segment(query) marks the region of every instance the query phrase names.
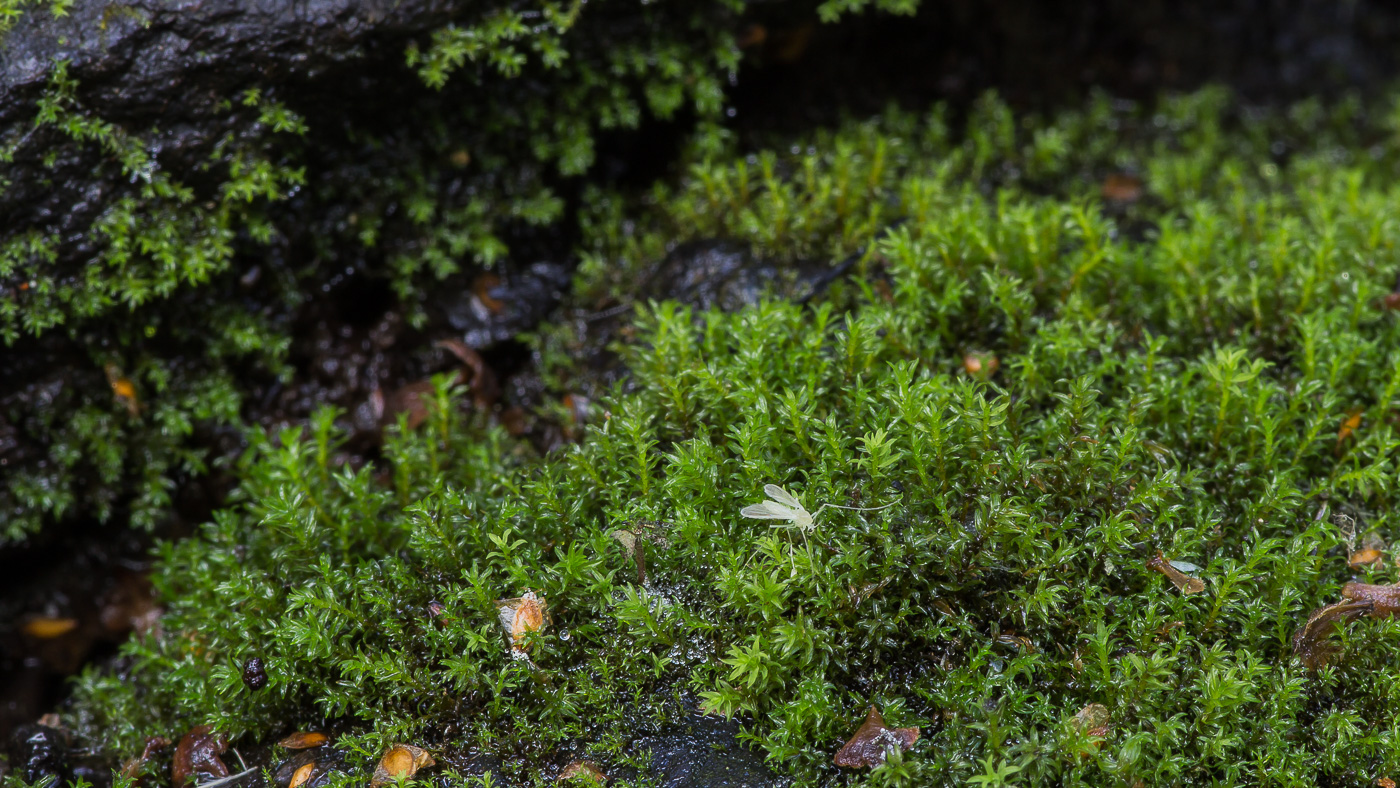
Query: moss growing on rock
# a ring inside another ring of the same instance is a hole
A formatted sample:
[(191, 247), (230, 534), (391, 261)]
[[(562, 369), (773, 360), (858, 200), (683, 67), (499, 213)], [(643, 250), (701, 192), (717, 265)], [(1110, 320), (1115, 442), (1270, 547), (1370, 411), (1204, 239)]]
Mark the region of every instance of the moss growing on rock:
[[(164, 547), (157, 580), (167, 609), (159, 631), (129, 645), (123, 674), (84, 676), (70, 720), (86, 741), (114, 757), (136, 754), (143, 738), (209, 722), (239, 741), (264, 741), (329, 719), (361, 775), (390, 743), (416, 741), (452, 773), (485, 753), (509, 783), (547, 782), (565, 748), (645, 784), (649, 762), (632, 738), (664, 729), (694, 707), (742, 720), (746, 739), (804, 785), (835, 776), (832, 756), (876, 704), (889, 726), (921, 728), (916, 746), (854, 782), (888, 785), (1364, 784), (1400, 772), (1395, 695), (1400, 626), (1362, 618), (1336, 634), (1331, 660), (1312, 671), (1292, 654), (1291, 635), (1350, 578), (1394, 582), (1392, 560), (1349, 566), (1349, 549), (1369, 533), (1393, 541), (1400, 371), (1398, 314), (1382, 308), (1397, 271), (1394, 173), (1400, 150), (1385, 123), (1355, 124), (1356, 106), (1233, 119), (1225, 95), (1208, 91), (1136, 116), (1102, 101), (1050, 124), (1022, 123), (989, 97), (956, 141), (942, 117), (899, 114), (734, 162), (704, 164), (641, 207), (595, 198), (598, 214), (634, 220), (592, 223), (581, 299), (618, 298), (617, 272), (639, 272), (686, 236), (728, 235), (751, 243), (760, 259), (791, 262), (869, 247), (856, 272), (809, 307), (771, 299), (728, 314), (660, 302), (644, 307), (619, 346), (631, 377), (598, 403), (583, 442), (540, 461), (515, 448), (499, 429), (461, 416), (442, 380), (430, 423), (392, 439), (378, 467), (336, 467), (334, 415), (323, 411), (308, 432), (257, 441), (236, 506), (220, 513), (200, 538)], [(822, 503), (882, 510), (822, 510), (809, 531), (740, 516), (768, 484), (782, 485), (815, 513)], [(515, 658), (494, 603), (532, 590), (547, 600), (552, 624), (526, 637), (529, 659)], [(1162, 559), (1201, 580), (1204, 591), (1186, 594), (1161, 574)], [(541, 334), (547, 359), (581, 339), (575, 326)], [(240, 677), (246, 659), (262, 658), (269, 684), (253, 692)], [(1103, 182), (1124, 169), (1139, 173), (1139, 194)], [(645, 550), (645, 583), (631, 549)]]

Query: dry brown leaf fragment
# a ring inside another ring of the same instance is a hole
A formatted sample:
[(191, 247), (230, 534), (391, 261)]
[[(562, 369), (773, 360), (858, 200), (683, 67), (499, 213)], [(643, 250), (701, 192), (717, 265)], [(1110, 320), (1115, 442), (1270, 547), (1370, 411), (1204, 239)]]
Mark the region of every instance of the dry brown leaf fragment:
[(891, 729), (886, 726), (880, 712), (871, 704), (864, 722), (854, 735), (834, 756), (833, 761), (837, 766), (854, 769), (879, 766), (884, 763), (889, 749), (896, 746), (902, 750), (909, 750), (918, 739), (921, 731), (916, 727)]
[(1374, 603), (1368, 601), (1347, 600), (1328, 605), (1313, 612), (1303, 626), (1296, 631), (1292, 638), (1293, 651), (1310, 670), (1317, 670), (1325, 666), (1338, 649), (1329, 639), (1340, 625), (1357, 617), (1371, 612)]
[(1134, 202), (1141, 198), (1143, 191), (1143, 181), (1135, 175), (1119, 172), (1109, 174), (1102, 183), (1101, 192), (1104, 199), (1122, 203)]
[(412, 778), (418, 770), (435, 765), (435, 761), (427, 751), (414, 745), (402, 744), (394, 744), (384, 755), (377, 766), (370, 784), (372, 788), (377, 788), (390, 782)]
[(119, 773), (124, 778), (135, 778), (139, 775), (142, 768), (151, 758), (155, 751), (167, 747), (171, 744), (170, 740), (163, 737), (155, 736), (146, 738), (142, 753), (138, 756), (125, 761)]
[(1201, 579), (1187, 575), (1178, 569), (1166, 560), (1162, 552), (1158, 551), (1146, 564), (1147, 567), (1164, 575), (1184, 594), (1189, 595), (1204, 592), (1205, 584)]
[(529, 648), (528, 634), (542, 632), (550, 620), (546, 599), (530, 590), (518, 598), (497, 600), (498, 618), (500, 623), (510, 637), (513, 656), (523, 658)]
[(1104, 704), (1096, 703), (1089, 703), (1075, 715), (1075, 723), (1087, 736), (1097, 738), (1104, 738), (1109, 733), (1111, 717), (1109, 710)]
[(301, 750), (320, 746), (328, 742), (328, 736), (319, 732), (296, 732), (277, 742), (278, 746), (291, 750)]
[(47, 640), (57, 638), (75, 630), (78, 626), (78, 621), (73, 618), (60, 618), (41, 617), (32, 619), (25, 623), (22, 629), (25, 634), (40, 640)]
[(556, 783), (581, 777), (590, 782), (601, 785), (606, 783), (608, 779), (604, 773), (595, 765), (589, 761), (575, 760), (566, 765), (557, 777)]
[(227, 739), (222, 733), (218, 733), (209, 725), (200, 725), (193, 728), (180, 740), (173, 757), (171, 774), (173, 785), (177, 788), (181, 788), (192, 780), (201, 783), (229, 776), (227, 767), (218, 756), (228, 750)]
[(1381, 777), (1376, 779), (1374, 785), (1378, 788), (1396, 788), (1396, 782), (1388, 777)]
[(1341, 593), (1344, 599), (1353, 602), (1361, 602), (1370, 604), (1372, 608), (1365, 613), (1374, 618), (1391, 617), (1400, 611), (1400, 586), (1370, 584), (1349, 582), (1343, 586)]

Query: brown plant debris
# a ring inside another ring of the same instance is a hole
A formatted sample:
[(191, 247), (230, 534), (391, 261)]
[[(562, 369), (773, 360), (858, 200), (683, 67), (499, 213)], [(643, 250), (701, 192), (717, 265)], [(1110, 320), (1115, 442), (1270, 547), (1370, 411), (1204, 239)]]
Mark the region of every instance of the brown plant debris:
[(390, 782), (412, 778), (419, 769), (435, 765), (435, 761), (427, 751), (413, 745), (403, 744), (394, 744), (384, 755), (377, 766), (370, 784), (371, 788), (377, 788)]
[(524, 658), (529, 648), (528, 634), (532, 632), (541, 632), (548, 623), (549, 617), (546, 599), (531, 592), (527, 592), (520, 598), (496, 600), (499, 622), (510, 637), (513, 655), (517, 658)]
[(321, 746), (327, 742), (328, 738), (325, 734), (318, 732), (296, 732), (277, 742), (278, 746), (291, 750), (300, 750)]
[(1116, 202), (1125, 203), (1135, 202), (1141, 198), (1143, 191), (1143, 183), (1141, 179), (1131, 173), (1110, 173), (1101, 184), (1101, 193), (1104, 199)]
[(608, 778), (598, 767), (589, 761), (575, 760), (565, 766), (556, 779), (559, 782), (581, 777), (593, 783), (601, 785), (606, 783)]
[(1296, 631), (1292, 638), (1293, 651), (1311, 671), (1323, 668), (1338, 649), (1330, 638), (1341, 624), (1372, 611), (1373, 603), (1369, 601), (1346, 600), (1328, 605), (1313, 612), (1303, 626)]
[(1201, 579), (1187, 575), (1182, 572), (1166, 560), (1162, 552), (1158, 551), (1155, 556), (1148, 560), (1146, 564), (1147, 567), (1164, 575), (1184, 594), (1189, 595), (1204, 592), (1205, 584)]
[(147, 738), (141, 754), (124, 762), (119, 772), (120, 776), (133, 779), (138, 777), (144, 765), (149, 762), (155, 752), (171, 745), (170, 740), (163, 737), (154, 736)]
[(879, 766), (884, 763), (889, 749), (896, 746), (903, 750), (911, 748), (921, 735), (918, 727), (892, 729), (885, 726), (882, 716), (875, 706), (871, 705), (864, 722), (854, 735), (835, 755), (833, 761), (837, 766), (854, 769)]
[(203, 783), (229, 776), (229, 770), (218, 756), (228, 750), (227, 740), (223, 733), (218, 733), (209, 725), (200, 725), (193, 728), (180, 740), (173, 757), (171, 774), (173, 786), (181, 788), (192, 780)]
[(78, 621), (73, 618), (55, 618), (42, 617), (32, 619), (25, 623), (22, 629), (25, 634), (36, 639), (45, 640), (57, 638), (75, 630), (78, 626)]
[(1370, 584), (1349, 582), (1342, 587), (1342, 598), (1351, 602), (1368, 603), (1373, 607), (1365, 613), (1371, 617), (1380, 618), (1393, 616), (1400, 611), (1400, 586)]

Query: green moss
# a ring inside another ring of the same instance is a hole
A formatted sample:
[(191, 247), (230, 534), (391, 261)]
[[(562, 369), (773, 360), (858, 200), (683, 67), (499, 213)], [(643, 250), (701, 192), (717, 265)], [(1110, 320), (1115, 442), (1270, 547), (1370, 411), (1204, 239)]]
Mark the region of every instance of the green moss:
[[(804, 785), (833, 776), (832, 755), (875, 702), (890, 724), (921, 726), (919, 746), (856, 782), (886, 785), (1362, 785), (1400, 770), (1396, 693), (1400, 624), (1364, 619), (1345, 630), (1331, 665), (1311, 673), (1290, 652), (1290, 635), (1350, 577), (1395, 582), (1393, 562), (1348, 569), (1346, 519), (1393, 540), (1400, 384), (1400, 320), (1378, 307), (1396, 272), (1396, 140), (1386, 126), (1355, 123), (1359, 107), (1232, 119), (1228, 96), (1208, 91), (1136, 116), (1101, 101), (1049, 124), (1019, 122), (989, 97), (956, 142), (941, 114), (890, 116), (744, 160), (698, 164), (687, 179), (655, 190), (646, 207), (595, 197), (596, 214), (633, 220), (591, 222), (582, 299), (610, 291), (689, 235), (741, 237), (767, 259), (794, 260), (870, 246), (861, 272), (814, 309), (773, 300), (730, 314), (651, 304), (622, 348), (632, 378), (601, 401), (584, 442), (541, 461), (518, 452), (496, 427), (463, 421), (442, 385), (432, 423), (394, 439), (380, 468), (335, 468), (333, 415), (323, 412), (308, 434), (261, 440), (246, 462), (239, 506), (219, 514), (200, 539), (164, 546), (157, 580), (167, 611), (159, 631), (126, 647), (132, 669), (121, 677), (89, 671), (78, 688), (75, 723), (88, 742), (115, 756), (135, 753), (142, 737), (208, 722), (252, 740), (334, 717), (359, 769), (391, 741), (416, 740), (448, 752), (473, 748), (503, 758), (512, 781), (545, 783), (552, 747), (581, 739), (604, 764), (646, 764), (625, 742), (679, 717), (688, 701), (744, 721), (746, 738)], [(532, 641), (531, 662), (512, 659), (492, 602), (533, 589), (548, 598), (555, 624)], [(873, 513), (826, 508), (809, 534), (740, 516), (770, 482), (790, 489), (807, 505), (889, 506)], [(1145, 173), (1146, 197), (1107, 212), (1097, 196), (1101, 176), (1124, 166)], [(1206, 592), (1185, 596), (1146, 564), (1155, 553), (1196, 566)], [(647, 546), (647, 584), (613, 533), (647, 521), (665, 538)], [(272, 683), (256, 694), (241, 684), (238, 665), (253, 654), (265, 658)], [(1112, 727), (1099, 742), (1075, 718), (1092, 702), (1106, 706)], [(996, 354), (1001, 368), (988, 379), (964, 371), (966, 352)], [(1280, 161), (1266, 151), (1278, 139), (1317, 142)], [(563, 327), (540, 335), (542, 353), (578, 339)], [(1338, 428), (1359, 409), (1361, 428), (1342, 438)]]

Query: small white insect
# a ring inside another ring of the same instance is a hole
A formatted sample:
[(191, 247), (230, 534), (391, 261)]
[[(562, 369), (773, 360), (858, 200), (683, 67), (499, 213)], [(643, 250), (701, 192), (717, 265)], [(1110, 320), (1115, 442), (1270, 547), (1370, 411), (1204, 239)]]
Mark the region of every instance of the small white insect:
[[(892, 506), (896, 501), (884, 506), (871, 508), (848, 507), (825, 503), (814, 512), (808, 512), (800, 501), (781, 487), (771, 484), (765, 484), (764, 491), (771, 500), (744, 507), (740, 512), (742, 516), (754, 519), (767, 520), (784, 520), (788, 523), (772, 526), (778, 528), (791, 528), (801, 532), (808, 563), (812, 565), (812, 553), (807, 533), (815, 530), (815, 517), (828, 507), (859, 511), (874, 511)], [(793, 556), (792, 572), (795, 577), (798, 573), (795, 556)]]
[(815, 518), (827, 507), (858, 511), (875, 511), (893, 506), (895, 502), (882, 506), (870, 508), (850, 507), (831, 504), (824, 504), (814, 512), (808, 512), (800, 501), (781, 487), (773, 484), (765, 484), (764, 491), (771, 500), (744, 507), (740, 512), (742, 516), (753, 519), (772, 520), (787, 520), (789, 525), (776, 527), (791, 527), (807, 532), (815, 529)]

